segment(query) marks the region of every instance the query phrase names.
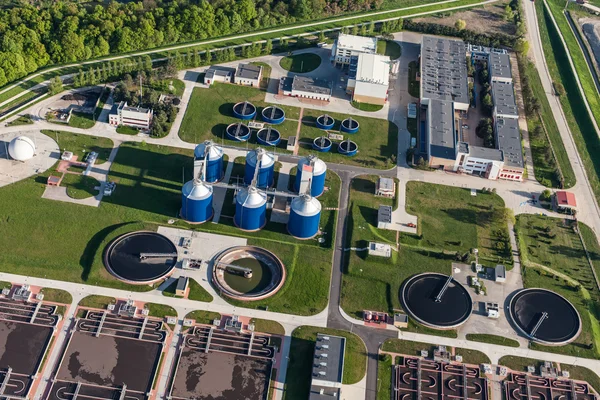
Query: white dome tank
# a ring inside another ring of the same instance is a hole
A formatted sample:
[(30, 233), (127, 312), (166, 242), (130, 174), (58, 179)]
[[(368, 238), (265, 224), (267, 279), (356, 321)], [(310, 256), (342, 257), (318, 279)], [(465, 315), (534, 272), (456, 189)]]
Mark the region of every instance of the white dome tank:
[(18, 161), (25, 161), (30, 159), (34, 157), (35, 153), (35, 145), (33, 141), (29, 138), (24, 136), (18, 136), (11, 140), (8, 147), (8, 152), (11, 158)]

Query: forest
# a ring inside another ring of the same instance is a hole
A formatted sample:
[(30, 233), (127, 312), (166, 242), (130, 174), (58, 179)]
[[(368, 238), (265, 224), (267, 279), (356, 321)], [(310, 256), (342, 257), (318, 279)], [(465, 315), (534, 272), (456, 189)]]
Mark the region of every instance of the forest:
[(114, 53), (123, 53), (154, 48), (181, 42), (195, 41), (335, 15), (342, 13), (377, 9), (382, 6), (384, 0), (146, 0), (135, 2), (96, 2), (0, 0), (0, 87), (48, 65), (74, 62), (97, 58)]

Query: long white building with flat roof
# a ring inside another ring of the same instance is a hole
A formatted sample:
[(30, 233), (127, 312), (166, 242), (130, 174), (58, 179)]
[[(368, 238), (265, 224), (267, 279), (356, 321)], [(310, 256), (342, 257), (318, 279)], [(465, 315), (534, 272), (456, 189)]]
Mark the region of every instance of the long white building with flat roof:
[(122, 101), (118, 104), (114, 104), (109, 114), (109, 124), (113, 126), (127, 126), (142, 129), (148, 129), (150, 128), (153, 116), (153, 112), (151, 109), (127, 106), (127, 102)]
[(375, 54), (377, 50), (377, 38), (358, 36), (340, 33), (338, 37), (335, 41), (331, 53), (331, 59), (334, 64), (349, 65), (352, 56), (357, 56), (360, 54)]
[(353, 96), (353, 100), (362, 103), (384, 105), (387, 101), (389, 85), (390, 65), (390, 60), (388, 56), (373, 54), (361, 54), (357, 56), (352, 56), (349, 68), (349, 74), (346, 91)]

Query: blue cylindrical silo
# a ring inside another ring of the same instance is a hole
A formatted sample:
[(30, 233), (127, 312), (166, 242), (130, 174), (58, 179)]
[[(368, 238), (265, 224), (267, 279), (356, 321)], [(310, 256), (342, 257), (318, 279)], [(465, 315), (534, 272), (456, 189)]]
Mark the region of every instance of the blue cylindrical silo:
[(205, 222), (212, 218), (213, 212), (212, 202), (213, 196), (213, 190), (212, 186), (207, 185), (203, 182), (197, 179), (186, 182), (182, 189), (182, 200), (181, 217), (185, 220), (192, 223), (200, 223)]
[(197, 145), (194, 152), (194, 156), (196, 160), (206, 160), (206, 172), (203, 181), (213, 183), (222, 179), (223, 175), (223, 149), (208, 140), (203, 143)]
[(236, 196), (236, 212), (234, 218), (234, 222), (237, 227), (246, 231), (255, 231), (261, 229), (266, 223), (266, 206), (267, 198), (265, 193), (252, 186), (250, 186), (239, 190)]
[(293, 236), (299, 239), (309, 239), (315, 236), (319, 231), (319, 227), (321, 211), (321, 203), (315, 198), (309, 195), (302, 195), (292, 200), (290, 214), (288, 222), (288, 232)]
[(244, 181), (247, 185), (251, 184), (254, 177), (257, 164), (259, 164), (259, 170), (257, 176), (256, 186), (260, 188), (266, 188), (273, 185), (274, 177), (274, 168), (275, 160), (274, 155), (261, 148), (257, 148), (249, 152), (246, 158), (246, 163)]
[(312, 168), (311, 190), (310, 192), (311, 196), (316, 197), (320, 196), (324, 191), (327, 168), (327, 165), (315, 155), (310, 155), (299, 159), (297, 166), (297, 171), (295, 181), (295, 191), (299, 192), (302, 178), (302, 172), (307, 165)]

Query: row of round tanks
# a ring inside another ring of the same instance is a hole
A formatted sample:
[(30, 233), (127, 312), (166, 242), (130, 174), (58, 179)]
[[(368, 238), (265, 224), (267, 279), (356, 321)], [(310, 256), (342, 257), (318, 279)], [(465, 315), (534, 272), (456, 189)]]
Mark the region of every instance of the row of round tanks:
[(194, 152), (194, 156), (195, 160), (206, 160), (204, 182), (214, 183), (222, 179), (223, 175), (223, 152), (222, 148), (216, 145), (212, 141), (209, 140), (197, 145)]
[(310, 196), (317, 197), (324, 193), (327, 165), (315, 155), (309, 155), (302, 158), (298, 162), (294, 187), (296, 192), (299, 192), (304, 173), (308, 172), (310, 175), (310, 171), (312, 168), (312, 176), (310, 184)]
[[(261, 148), (256, 148), (248, 153), (245, 166), (244, 183), (249, 186), (252, 182), (256, 173), (256, 187), (263, 188), (271, 187), (274, 182), (274, 172), (275, 158), (273, 154), (268, 152)], [(257, 165), (258, 165), (258, 172), (256, 172)]]

